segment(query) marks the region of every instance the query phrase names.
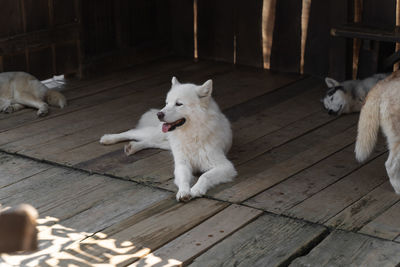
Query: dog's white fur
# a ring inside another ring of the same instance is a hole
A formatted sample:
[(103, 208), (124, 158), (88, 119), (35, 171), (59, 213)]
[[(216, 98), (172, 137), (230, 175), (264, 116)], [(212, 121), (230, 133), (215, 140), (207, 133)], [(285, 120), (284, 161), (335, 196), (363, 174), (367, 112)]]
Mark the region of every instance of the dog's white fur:
[(400, 72), (398, 71), (379, 83), (371, 90), (367, 96), (365, 104), (361, 111), (358, 126), (358, 132), (355, 150), (357, 160), (361, 162), (366, 160), (373, 151), (377, 138), (380, 126), (386, 138), (389, 150), (389, 156), (385, 164), (386, 169), (391, 183), (396, 193), (400, 195)]
[(339, 82), (331, 78), (327, 77), (325, 78), (325, 82), (328, 87), (327, 92), (323, 100), (324, 107), (328, 110), (329, 114), (335, 114), (340, 115), (346, 113), (359, 112), (364, 102), (366, 96), (372, 87), (378, 82), (388, 76), (386, 74), (377, 74), (362, 80), (348, 80), (343, 82)]
[[(203, 196), (208, 189), (218, 184), (231, 181), (237, 174), (233, 164), (227, 159), (226, 155), (232, 144), (232, 133), (229, 121), (223, 114), (212, 97), (212, 81), (210, 80), (199, 86), (192, 84), (182, 84), (173, 76), (172, 86), (167, 96), (165, 107), (161, 110), (165, 115), (162, 122), (157, 120), (157, 110), (153, 109), (145, 113), (141, 118), (136, 128), (119, 134), (108, 134), (101, 137), (100, 144), (112, 144), (126, 140), (133, 140), (125, 148), (125, 153), (129, 155), (146, 148), (158, 148), (172, 150), (175, 166), (175, 183), (178, 187), (177, 201), (187, 201), (192, 198)], [(181, 120), (182, 118), (186, 120), (184, 124), (166, 133), (162, 133), (163, 125)], [(197, 182), (191, 187), (195, 172), (202, 173)]]
[(21, 109), (26, 106), (38, 109), (37, 115), (42, 116), (48, 114), (48, 104), (62, 108), (66, 105), (66, 99), (62, 94), (54, 90), (50, 90), (43, 84), (33, 76), (24, 72), (5, 72), (0, 74), (0, 112), (11, 113)]

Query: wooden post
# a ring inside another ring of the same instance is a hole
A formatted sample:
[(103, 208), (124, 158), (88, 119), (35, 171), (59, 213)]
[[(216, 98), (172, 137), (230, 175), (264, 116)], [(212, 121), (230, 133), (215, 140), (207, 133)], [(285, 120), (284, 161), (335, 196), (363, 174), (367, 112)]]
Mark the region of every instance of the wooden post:
[[(352, 77), (353, 79), (357, 79), (358, 67), (359, 57), (359, 53), (361, 44), (361, 40), (359, 39), (353, 39), (353, 66), (352, 71), (353, 69)], [(357, 23), (361, 22), (362, 18), (362, 0), (354, 0), (354, 22)]]
[(303, 74), (304, 72), (304, 64), (305, 52), (307, 36), (309, 18), (310, 12), (311, 0), (303, 0), (302, 3), (301, 25), (301, 49), (300, 68), (300, 73)]
[(32, 251), (37, 250), (37, 232), (36, 227), (37, 211), (31, 206), (26, 204), (22, 204), (16, 208), (7, 210), (0, 213), (0, 253), (9, 253), (21, 251)]
[(263, 65), (264, 69), (270, 69), (271, 59), (271, 54), (273, 38), (274, 26), (275, 18), (276, 0), (264, 0), (263, 2), (262, 15), (262, 33)]
[[(396, 26), (400, 26), (400, 0), (396, 0)], [(393, 71), (397, 71), (399, 68), (399, 63), (395, 63), (393, 67)], [(400, 50), (400, 43), (396, 43), (395, 52), (396, 50), (396, 52)]]

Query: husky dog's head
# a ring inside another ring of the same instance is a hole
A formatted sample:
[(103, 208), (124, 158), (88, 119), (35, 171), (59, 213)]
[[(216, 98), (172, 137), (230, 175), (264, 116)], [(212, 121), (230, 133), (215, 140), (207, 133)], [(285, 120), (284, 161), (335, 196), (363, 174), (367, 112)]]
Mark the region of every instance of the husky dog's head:
[(159, 120), (163, 122), (162, 131), (165, 132), (169, 132), (182, 127), (182, 128), (189, 123), (197, 123), (191, 120), (195, 120), (195, 116), (200, 116), (210, 103), (212, 88), (212, 80), (206, 81), (203, 85), (185, 84), (180, 84), (176, 77), (173, 76), (171, 89), (167, 95), (165, 107), (161, 111), (157, 113)]
[(328, 87), (327, 93), (326, 94), (322, 101), (324, 105), (324, 107), (328, 112), (329, 114), (336, 115), (340, 115), (348, 106), (348, 101), (344, 86), (340, 83), (332, 78), (327, 77), (326, 76), (325, 81)]

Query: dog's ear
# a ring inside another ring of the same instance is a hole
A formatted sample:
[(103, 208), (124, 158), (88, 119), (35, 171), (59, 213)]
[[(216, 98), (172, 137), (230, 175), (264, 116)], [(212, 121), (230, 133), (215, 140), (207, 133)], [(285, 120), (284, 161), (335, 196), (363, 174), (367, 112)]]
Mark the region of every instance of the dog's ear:
[(197, 93), (200, 98), (211, 96), (212, 90), (212, 79), (208, 80), (202, 85), (197, 87), (196, 89)]
[(329, 88), (333, 87), (341, 85), (340, 84), (339, 82), (331, 78), (327, 77), (326, 76), (325, 81), (326, 84)]
[(172, 86), (177, 85), (181, 84), (180, 83), (175, 76), (173, 76), (171, 81), (172, 85)]

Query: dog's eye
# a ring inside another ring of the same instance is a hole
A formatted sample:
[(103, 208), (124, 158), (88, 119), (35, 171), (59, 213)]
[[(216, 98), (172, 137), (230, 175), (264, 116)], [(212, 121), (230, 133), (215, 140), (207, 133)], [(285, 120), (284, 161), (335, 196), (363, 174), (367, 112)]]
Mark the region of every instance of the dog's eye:
[(176, 102), (176, 106), (182, 106), (183, 104), (179, 102)]

